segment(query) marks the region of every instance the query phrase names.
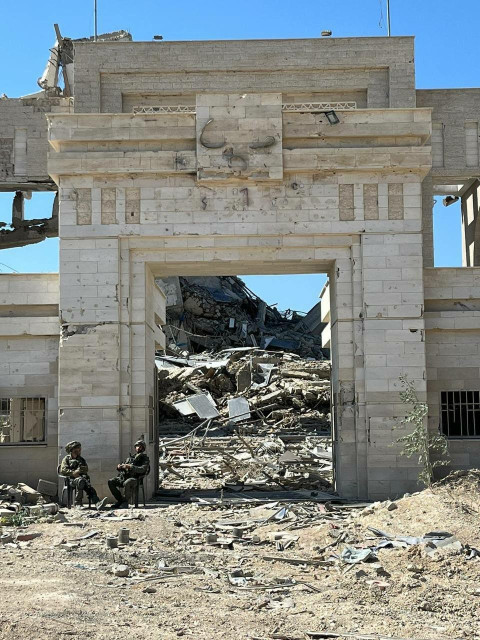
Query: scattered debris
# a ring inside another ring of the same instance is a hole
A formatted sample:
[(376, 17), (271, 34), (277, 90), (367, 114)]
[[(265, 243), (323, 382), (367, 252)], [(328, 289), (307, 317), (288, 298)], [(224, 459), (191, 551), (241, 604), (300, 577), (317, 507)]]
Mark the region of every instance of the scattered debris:
[(51, 498), (57, 496), (58, 487), (56, 483), (40, 479), (37, 486), (37, 491), (38, 493)]
[(40, 532), (35, 532), (21, 533), (21, 532), (16, 534), (16, 541), (19, 542), (27, 542), (41, 536), (43, 534)]
[[(58, 609), (53, 605), (68, 587), (72, 593), (92, 593), (89, 617), (84, 620), (84, 635), (116, 636), (119, 627), (131, 625), (133, 612), (138, 637), (151, 636), (153, 615), (165, 637), (178, 637), (178, 633), (221, 640), (227, 627), (240, 638), (270, 640), (311, 638), (429, 640), (476, 638), (478, 634), (478, 583), (480, 576), (478, 517), (480, 506), (477, 478), (471, 474), (396, 501), (397, 509), (390, 511), (387, 502), (374, 503), (367, 510), (365, 503), (343, 503), (339, 497), (321, 503), (307, 490), (266, 492), (261, 503), (246, 499), (253, 491), (228, 492), (233, 496), (246, 495), (243, 502), (219, 499), (167, 505), (162, 497), (147, 510), (130, 510), (128, 529), (115, 512), (99, 513), (94, 510), (65, 510), (65, 524), (56, 523), (54, 514), (17, 525), (2, 525), (0, 548), (2, 578), (10, 584), (2, 593), (2, 615), (13, 621), (19, 604), (26, 596), (38, 599), (38, 579), (49, 596), (42, 604), (42, 625), (48, 624), (51, 615), (58, 629)], [(255, 455), (282, 456), (276, 439), (269, 436)], [(17, 634), (30, 639), (39, 631), (21, 616)], [(250, 456), (249, 447), (260, 448), (261, 438), (252, 446), (252, 436), (240, 435), (235, 444)], [(69, 621), (75, 615), (76, 608), (68, 610)], [(113, 537), (117, 546), (110, 548), (107, 541)], [(33, 539), (30, 534), (43, 534)]]
[(118, 564), (120, 565), (114, 565), (111, 570), (112, 574), (117, 577), (128, 577), (130, 573), (130, 570), (128, 566), (123, 564)]
[(42, 498), (40, 493), (24, 483), (19, 483), (15, 486), (4, 484), (0, 485), (0, 503), (11, 503), (15, 502), (24, 505), (36, 505)]

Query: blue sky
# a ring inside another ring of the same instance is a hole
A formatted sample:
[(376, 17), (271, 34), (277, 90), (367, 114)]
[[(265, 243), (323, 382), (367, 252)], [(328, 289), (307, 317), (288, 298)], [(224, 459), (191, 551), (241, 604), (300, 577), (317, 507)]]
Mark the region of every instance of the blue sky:
[[(128, 29), (136, 40), (151, 40), (154, 34), (162, 34), (165, 40), (195, 40), (249, 38), (287, 38), (318, 37), (322, 30), (329, 29), (338, 37), (386, 35), (386, 0), (304, 0), (294, 3), (289, 0), (244, 0), (240, 3), (228, 3), (218, 0), (167, 2), (156, 0), (98, 0), (98, 32)], [(445, 0), (391, 0), (391, 17), (392, 35), (415, 35), (416, 78), (417, 88), (480, 87), (480, 66), (478, 62), (478, 0), (465, 0), (455, 3)], [(37, 91), (36, 79), (41, 75), (54, 39), (53, 23), (57, 22), (64, 35), (75, 38), (93, 35), (93, 0), (75, 0), (63, 3), (43, 2), (36, 0), (3, 2), (0, 26), (0, 49), (2, 60), (0, 71), (0, 92), (14, 97)], [(324, 279), (320, 276), (246, 277), (250, 287), (270, 303), (278, 302), (280, 308), (309, 309), (316, 301)], [(461, 241), (459, 206), (444, 208), (439, 197), (434, 210), (435, 240), (435, 261), (437, 266), (455, 266), (461, 264)], [(0, 272), (17, 271), (58, 271), (58, 240), (50, 239), (33, 246), (0, 251)], [(29, 216), (38, 217), (49, 215), (50, 205), (47, 197), (38, 194), (29, 202)], [(10, 195), (0, 194), (0, 220), (10, 221)]]

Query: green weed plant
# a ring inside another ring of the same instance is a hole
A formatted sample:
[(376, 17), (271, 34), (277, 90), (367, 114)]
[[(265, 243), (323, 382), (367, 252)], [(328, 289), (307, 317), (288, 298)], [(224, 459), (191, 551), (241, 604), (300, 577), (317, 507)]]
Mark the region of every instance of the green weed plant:
[[(427, 487), (431, 487), (434, 477), (434, 469), (439, 466), (444, 466), (449, 464), (447, 439), (443, 435), (429, 433), (426, 420), (428, 413), (428, 404), (419, 401), (414, 383), (405, 375), (401, 375), (400, 380), (404, 388), (400, 393), (401, 401), (411, 408), (400, 424), (408, 427), (413, 426), (413, 431), (395, 441), (403, 446), (401, 454), (409, 457), (417, 457), (420, 468), (418, 480)], [(432, 452), (441, 455), (443, 459), (432, 460)]]

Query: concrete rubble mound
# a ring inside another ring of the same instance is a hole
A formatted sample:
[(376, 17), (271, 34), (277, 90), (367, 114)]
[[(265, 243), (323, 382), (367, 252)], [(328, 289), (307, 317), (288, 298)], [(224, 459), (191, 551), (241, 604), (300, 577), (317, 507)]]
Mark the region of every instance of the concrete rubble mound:
[(184, 357), (158, 356), (157, 360), (161, 434), (160, 448), (161, 454), (160, 465), (164, 474), (163, 488), (222, 488), (232, 491), (257, 490), (294, 490), (301, 489), (326, 490), (331, 486), (332, 458), (330, 443), (330, 364), (326, 361), (305, 360), (294, 354), (245, 347), (206, 354), (195, 354)]
[(58, 505), (52, 501), (53, 497), (57, 495), (56, 484), (45, 481), (41, 479), (38, 484), (37, 490), (24, 483), (19, 483), (16, 485), (0, 484), (0, 524), (5, 523), (10, 524), (14, 522), (22, 522), (26, 519), (33, 518), (44, 517), (48, 514), (56, 514), (59, 509)]
[(219, 277), (174, 277), (156, 281), (167, 295), (167, 324), (164, 328), (167, 338), (168, 348), (173, 354), (186, 349), (191, 352), (199, 352), (205, 350), (218, 350), (229, 347), (252, 346), (290, 352), (320, 360), (329, 355), (327, 351), (322, 349), (321, 333), (324, 323), (320, 323), (320, 302), (306, 314), (290, 310), (282, 312), (273, 305), (268, 305), (249, 289), (239, 277), (223, 276)]

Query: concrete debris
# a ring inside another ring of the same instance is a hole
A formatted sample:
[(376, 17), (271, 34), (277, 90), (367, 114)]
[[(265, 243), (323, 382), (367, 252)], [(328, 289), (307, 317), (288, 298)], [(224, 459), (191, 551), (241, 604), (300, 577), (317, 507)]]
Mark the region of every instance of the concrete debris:
[(41, 494), (35, 490), (24, 483), (18, 483), (16, 488), (21, 494), (21, 500), (26, 504), (37, 504), (41, 497)]
[[(0, 534), (0, 544), (5, 544), (12, 543), (13, 541), (13, 535), (10, 533)], [(0, 513), (0, 518), (1, 516), (1, 511)]]
[(264, 349), (293, 352), (305, 358), (320, 360), (328, 356), (328, 351), (322, 349), (321, 333), (324, 323), (312, 323), (311, 315), (289, 310), (281, 313), (275, 306), (268, 305), (249, 289), (240, 278), (231, 276), (219, 277), (185, 277), (157, 280), (157, 284), (164, 290), (167, 298), (167, 323), (164, 328), (167, 338), (168, 350), (176, 355), (186, 350), (193, 353), (205, 350), (219, 350), (227, 347), (246, 346), (260, 347)]
[(42, 497), (41, 493), (24, 483), (18, 483), (16, 486), (5, 484), (0, 485), (0, 505), (6, 508), (13, 503), (16, 503), (22, 505), (34, 505), (41, 501)]
[[(58, 83), (60, 70), (62, 70), (65, 87), (62, 92), (64, 96), (68, 97), (73, 95), (73, 81), (74, 43), (93, 41), (94, 37), (86, 38), (73, 39), (61, 36), (59, 26), (55, 23), (56, 40), (54, 45), (50, 50), (50, 55), (43, 73), (37, 82), (39, 87), (45, 91), (48, 95), (59, 95), (62, 91)], [(109, 42), (118, 41), (132, 41), (132, 35), (126, 31), (121, 30), (109, 33), (101, 34), (97, 36), (97, 41)]]
[(156, 360), (158, 374), (161, 435), (160, 450), (160, 466), (163, 476), (162, 491), (225, 490), (232, 494), (248, 491), (295, 491), (300, 490), (329, 491), (332, 479), (332, 455), (330, 441), (330, 364), (326, 361), (305, 360), (294, 354), (268, 351), (252, 347), (197, 354), (187, 354), (182, 358), (159, 355)]
[(0, 248), (5, 249), (19, 247), (28, 244), (35, 244), (40, 242), (47, 238), (58, 236), (58, 192), (55, 196), (52, 207), (52, 216), (48, 218), (28, 219), (24, 220), (24, 201), (25, 197), (31, 197), (31, 191), (16, 191), (15, 195), (12, 202), (12, 222), (8, 224), (0, 221)]
[(46, 495), (54, 498), (57, 494), (58, 488), (56, 483), (43, 480), (39, 479), (37, 487), (37, 491), (39, 494)]
[[(242, 432), (260, 435), (271, 433), (295, 433), (328, 435), (330, 431), (330, 364), (326, 361), (304, 360), (293, 354), (285, 353), (274, 353), (257, 348), (252, 348), (245, 352), (236, 350), (194, 355), (181, 359), (174, 359), (168, 356), (158, 355), (156, 359), (159, 382), (161, 428), (163, 432), (183, 433), (178, 421), (183, 419), (184, 425), (194, 426), (195, 421), (185, 420), (194, 413), (193, 403), (209, 401), (209, 414), (196, 414), (201, 418), (218, 418), (217, 428), (221, 428), (225, 434), (231, 433), (235, 423), (242, 423)], [(229, 407), (237, 407), (232, 417)], [(245, 384), (245, 378), (252, 381)], [(239, 371), (247, 376), (239, 376)]]
[[(35, 491), (33, 488), (24, 483), (18, 483), (16, 486), (5, 484), (0, 485), (0, 524), (11, 524), (15, 522), (25, 524), (42, 520), (51, 522), (60, 520), (59, 507), (57, 503), (51, 502), (52, 496)], [(46, 488), (52, 491), (52, 487), (45, 487), (42, 483), (46, 482), (41, 480), (39, 483), (39, 488)], [(46, 498), (51, 501), (48, 504)], [(54, 485), (48, 482), (47, 485)]]
[(114, 565), (111, 570), (114, 576), (119, 577), (128, 577), (130, 573), (130, 570), (128, 566), (124, 564), (120, 564), (118, 565)]

